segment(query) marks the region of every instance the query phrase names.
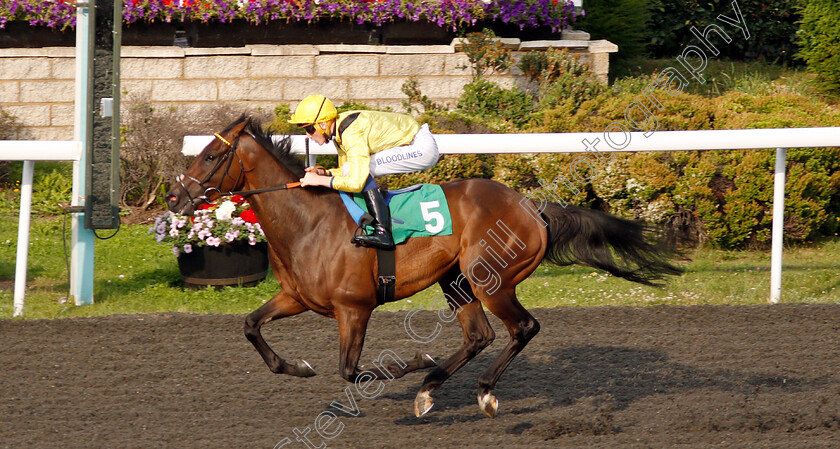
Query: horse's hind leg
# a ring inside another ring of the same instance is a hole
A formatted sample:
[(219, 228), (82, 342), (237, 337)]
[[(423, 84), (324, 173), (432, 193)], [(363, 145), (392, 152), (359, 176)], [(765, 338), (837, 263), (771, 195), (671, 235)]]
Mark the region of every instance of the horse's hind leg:
[(507, 291), (502, 290), (495, 292), (492, 296), (486, 295), (481, 302), (496, 316), (504, 323), (510, 335), (511, 340), (498, 357), (486, 370), (479, 379), (478, 403), (481, 410), (491, 418), (495, 417), (498, 406), (498, 402), (491, 392), (504, 371), (516, 356), (539, 331), (540, 326), (536, 319), (520, 304), (515, 295), (514, 288)]
[(415, 400), (415, 415), (419, 417), (428, 412), (434, 404), (430, 394), (459, 369), (472, 359), (495, 339), (495, 335), (479, 302), (469, 290), (469, 286), (465, 289), (471, 298), (464, 298), (451, 287), (448, 282), (458, 278), (452, 277), (440, 282), (443, 291), (455, 304), (449, 303), (450, 308), (458, 313), (458, 318), (462, 328), (464, 340), (460, 349), (427, 375), (421, 388)]
[(305, 361), (301, 360), (290, 363), (281, 358), (271, 349), (262, 336), (260, 330), (261, 326), (276, 319), (296, 315), (308, 309), (296, 301), (287, 294), (281, 291), (265, 304), (247, 316), (245, 322), (244, 330), (246, 338), (252, 343), (272, 372), (279, 374), (287, 374), (300, 377), (310, 377), (316, 374), (309, 364)]

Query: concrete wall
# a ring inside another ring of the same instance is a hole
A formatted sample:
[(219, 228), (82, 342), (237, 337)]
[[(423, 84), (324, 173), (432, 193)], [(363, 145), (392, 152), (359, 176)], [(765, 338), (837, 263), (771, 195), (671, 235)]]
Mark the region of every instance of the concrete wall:
[[(401, 91), (402, 84), (411, 76), (416, 77), (422, 92), (434, 101), (453, 105), (471, 76), (467, 57), (461, 50), (457, 40), (450, 45), (422, 46), (312, 45), (253, 46), (226, 48), (123, 47), (121, 60), (123, 102), (142, 101), (179, 107), (186, 113), (198, 113), (206, 107), (221, 103), (240, 104), (273, 110), (276, 105), (286, 103), (294, 107), (301, 98), (312, 93), (323, 93), (339, 104), (351, 100), (379, 108), (388, 107), (398, 111), (404, 110), (401, 103), (406, 97)], [(74, 48), (38, 48), (34, 49), (0, 49), (0, 108), (16, 116), (23, 127), (17, 139), (64, 140), (72, 138), (74, 90)], [(605, 83), (609, 67), (609, 53), (617, 51), (617, 47), (607, 41), (590, 41), (585, 33), (567, 33), (564, 40), (520, 42), (516, 39), (503, 39), (516, 60), (530, 50), (543, 50), (550, 47), (567, 48), (591, 66), (594, 71)], [(524, 85), (527, 81), (516, 67), (488, 78), (504, 86)]]

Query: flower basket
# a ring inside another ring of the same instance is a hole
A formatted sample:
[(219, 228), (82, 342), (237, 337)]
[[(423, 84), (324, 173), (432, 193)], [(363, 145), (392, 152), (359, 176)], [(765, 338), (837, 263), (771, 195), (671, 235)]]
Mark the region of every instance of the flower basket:
[(203, 246), (195, 248), (189, 253), (180, 253), (178, 257), (179, 270), (185, 287), (194, 289), (211, 286), (217, 287), (228, 286), (253, 286), (265, 279), (269, 268), (267, 243), (261, 241), (252, 246), (246, 242), (240, 241), (226, 244), (222, 244), (217, 247), (209, 246)]
[(243, 197), (237, 195), (220, 203), (202, 204), (192, 217), (169, 212), (157, 217), (149, 232), (154, 234), (158, 242), (171, 244), (173, 254), (177, 257), (182, 278), (187, 287), (235, 285), (253, 285), (264, 279), (268, 269), (267, 245), (264, 233), (249, 204)]

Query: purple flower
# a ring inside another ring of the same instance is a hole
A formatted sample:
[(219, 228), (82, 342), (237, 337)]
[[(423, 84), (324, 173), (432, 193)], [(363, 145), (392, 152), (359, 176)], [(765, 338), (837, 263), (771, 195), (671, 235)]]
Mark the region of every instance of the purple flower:
[[(307, 23), (325, 19), (346, 20), (361, 24), (369, 23), (377, 26), (397, 20), (424, 21), (454, 30), (465, 25), (473, 25), (480, 17), (518, 25), (522, 28), (547, 26), (558, 32), (579, 16), (585, 16), (585, 11), (575, 12), (573, 2), (564, 0), (376, 0), (179, 0), (126, 0), (123, 9), (123, 19), (126, 24), (142, 21), (150, 22), (213, 21), (224, 23), (241, 18), (256, 25), (269, 21), (302, 22)], [(74, 5), (60, 1), (26, 0), (0, 0), (0, 29), (4, 28), (7, 20), (26, 20), (33, 26), (45, 26), (64, 30), (75, 26), (75, 10)]]

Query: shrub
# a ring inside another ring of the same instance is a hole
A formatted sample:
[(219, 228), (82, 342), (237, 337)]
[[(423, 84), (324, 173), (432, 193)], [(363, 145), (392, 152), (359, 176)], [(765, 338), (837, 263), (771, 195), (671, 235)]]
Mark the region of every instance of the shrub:
[(402, 101), (402, 105), (408, 114), (416, 110), (412, 104), (417, 103), (423, 108), (423, 112), (439, 112), (445, 110), (443, 106), (430, 100), (428, 96), (423, 94), (420, 89), (419, 83), (415, 77), (411, 77), (401, 86), (401, 90), (409, 99)]
[[(627, 91), (616, 93), (606, 92), (581, 104), (576, 112), (564, 107), (545, 110), (536, 116), (541, 120), (541, 132), (603, 132), (609, 124), (618, 121), (625, 122), (625, 110), (637, 99), (646, 105), (650, 106), (643, 96)], [(657, 130), (683, 130), (712, 129), (714, 121), (714, 112), (709, 99), (700, 96), (682, 93), (673, 97), (664, 91), (656, 89), (652, 93), (662, 105), (662, 110), (650, 109), (658, 124)]]
[(545, 52), (531, 52), (523, 56), (518, 67), (533, 80), (537, 82), (539, 89), (538, 96), (540, 109), (563, 107), (575, 112), (584, 101), (597, 97), (606, 90), (606, 86), (593, 75), (588, 66), (580, 62), (565, 49), (561, 50), (550, 49)]
[(797, 57), (805, 62), (809, 70), (817, 74), (822, 84), (829, 90), (840, 92), (840, 26), (840, 8), (835, 0), (806, 0), (801, 3), (800, 10), (802, 15), (801, 26), (797, 34), (797, 41), (802, 48)]
[[(745, 151), (720, 151), (617, 154), (607, 164), (599, 160), (595, 165), (597, 173), (589, 186), (575, 183), (576, 191), (560, 186), (558, 191), (566, 195), (563, 201), (603, 208), (617, 215), (642, 219), (700, 236), (713, 246), (724, 248), (762, 248), (769, 245), (772, 207), (774, 151), (749, 150)], [(652, 93), (663, 103), (663, 109), (654, 111), (661, 130), (768, 128), (836, 126), (840, 123), (840, 113), (836, 108), (820, 101), (792, 93), (771, 93), (757, 96), (733, 91), (714, 99), (685, 93), (673, 96), (655, 89)], [(804, 241), (836, 232), (840, 213), (840, 149), (792, 149), (788, 151), (785, 214), (785, 238), (789, 241)], [(535, 113), (541, 124), (539, 132), (602, 132), (609, 123), (623, 120), (624, 109), (639, 96), (639, 88), (647, 85), (645, 78), (627, 81), (585, 103), (574, 114), (566, 108), (555, 108)], [(505, 159), (505, 164), (513, 168), (501, 170), (497, 179), (522, 190), (534, 189), (529, 174), (549, 182), (559, 175), (571, 178), (569, 170), (573, 155), (541, 154), (536, 156), (526, 155), (517, 160)]]
[[(693, 26), (702, 31), (707, 25), (715, 23), (723, 27), (733, 40), (728, 44), (721, 40), (714, 41), (722, 56), (736, 59), (757, 58), (788, 63), (793, 61), (793, 57), (798, 50), (795, 41), (797, 22), (800, 18), (796, 6), (799, 0), (738, 0), (739, 7), (750, 34), (749, 40), (736, 27), (725, 24), (716, 18), (721, 14), (735, 18), (731, 0), (661, 0), (661, 5), (652, 9), (652, 15), (649, 27), (653, 34), (647, 47), (649, 52), (656, 57), (666, 57), (677, 56), (686, 45), (695, 45), (699, 42), (689, 30)], [(826, 4), (835, 3), (827, 0)]]
[(652, 38), (652, 28), (648, 25), (652, 17), (652, 10), (662, 8), (658, 0), (653, 1), (639, 0), (620, 0), (616, 1), (602, 0), (586, 0), (585, 5), (586, 16), (578, 21), (576, 27), (589, 33), (592, 39), (606, 39), (617, 45), (618, 49), (613, 62), (621, 62), (630, 58), (642, 56), (646, 53), (646, 46)]
[(485, 28), (482, 32), (478, 32), (468, 33), (463, 43), (463, 51), (467, 57), (470, 63), (474, 78), (479, 78), (486, 74), (490, 74), (507, 70), (512, 64), (510, 53), (498, 39), (493, 31)]
[(493, 83), (480, 78), (477, 78), (465, 86), (457, 106), (463, 113), (490, 121), (502, 121), (496, 127), (503, 129), (509, 124), (518, 129), (527, 123), (534, 108), (532, 97), (519, 88), (504, 89)]
[[(32, 210), (34, 214), (47, 215), (57, 215), (63, 213), (63, 209), (57, 203), (66, 202), (71, 198), (72, 190), (72, 164), (68, 162), (37, 162), (33, 177)], [(20, 179), (23, 162), (14, 162), (9, 164), (10, 176), (8, 189), (0, 192), (0, 213), (17, 215), (20, 207)]]
[(272, 133), (280, 135), (297, 135), (304, 134), (303, 130), (298, 126), (288, 122), (292, 115), (290, 106), (287, 104), (282, 104), (275, 107), (273, 118), (266, 126)]
[(154, 108), (146, 103), (138, 103), (130, 106), (121, 125), (122, 130), (120, 188), (120, 205), (124, 207), (140, 207), (147, 210), (167, 189), (168, 183), (185, 170), (189, 160), (181, 154), (183, 136), (187, 134), (187, 124), (175, 108)]

